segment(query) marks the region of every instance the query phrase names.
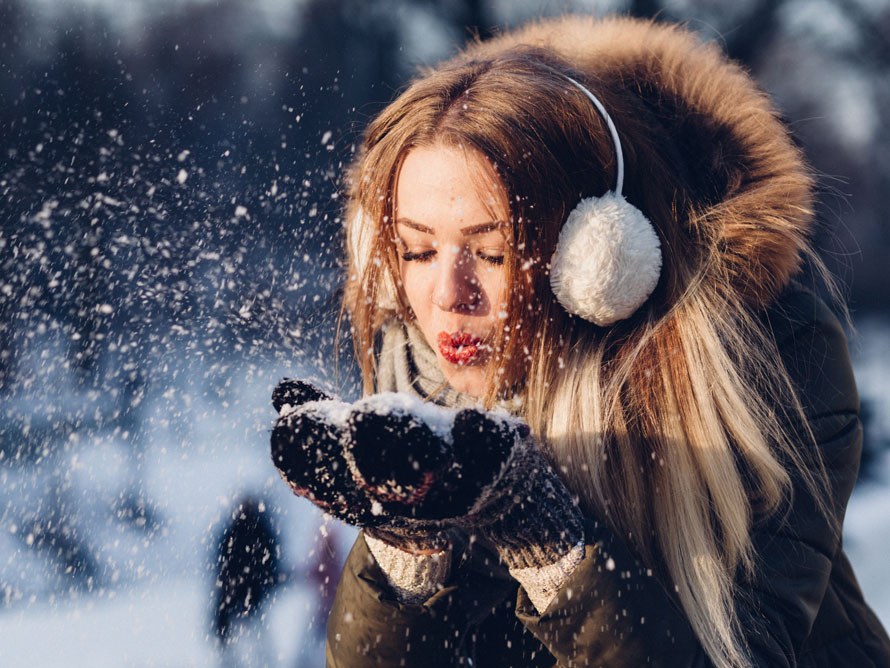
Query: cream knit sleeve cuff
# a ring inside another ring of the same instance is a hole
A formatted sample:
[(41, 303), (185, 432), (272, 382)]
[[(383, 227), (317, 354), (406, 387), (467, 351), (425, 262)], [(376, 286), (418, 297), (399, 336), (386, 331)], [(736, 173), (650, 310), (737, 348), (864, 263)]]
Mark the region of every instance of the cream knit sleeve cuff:
[(585, 553), (585, 546), (582, 540), (555, 562), (544, 566), (509, 569), (511, 576), (518, 581), (525, 591), (537, 611), (542, 615), (573, 571), (583, 558)]
[(452, 549), (450, 544), (442, 550), (430, 555), (416, 555), (393, 546), (364, 532), (364, 539), (368, 547), (384, 574), (389, 585), (394, 591), (400, 602), (414, 604), (423, 602), (442, 588), (445, 584), (450, 574), (452, 555)]

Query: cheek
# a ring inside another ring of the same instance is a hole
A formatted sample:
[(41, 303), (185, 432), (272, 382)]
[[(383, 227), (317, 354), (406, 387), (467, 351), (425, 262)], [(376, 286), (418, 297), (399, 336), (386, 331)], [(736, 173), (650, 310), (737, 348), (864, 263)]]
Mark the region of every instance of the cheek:
[(501, 267), (496, 268), (485, 268), (480, 273), (479, 280), (484, 291), (492, 308), (496, 312), (501, 310), (507, 305), (509, 298), (509, 293), (507, 289), (504, 269)]
[(418, 311), (422, 312), (431, 301), (431, 297), (432, 283), (423, 271), (423, 267), (413, 263), (401, 262), (399, 269), (404, 293), (409, 305), (416, 315), (421, 315)]

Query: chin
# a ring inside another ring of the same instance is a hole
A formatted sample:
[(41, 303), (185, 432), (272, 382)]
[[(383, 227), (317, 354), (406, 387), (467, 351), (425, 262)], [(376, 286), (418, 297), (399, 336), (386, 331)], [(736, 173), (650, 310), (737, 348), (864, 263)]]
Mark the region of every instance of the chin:
[(454, 365), (440, 361), (440, 365), (445, 376), (452, 388), (460, 393), (468, 395), (478, 399), (484, 395), (487, 383), (486, 375), (483, 369), (476, 367), (469, 367), (456, 370)]

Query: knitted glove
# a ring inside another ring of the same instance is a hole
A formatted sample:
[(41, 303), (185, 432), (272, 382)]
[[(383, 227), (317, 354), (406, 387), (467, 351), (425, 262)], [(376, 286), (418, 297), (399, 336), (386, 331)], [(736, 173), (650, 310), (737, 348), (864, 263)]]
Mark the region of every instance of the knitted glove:
[[(448, 540), (431, 522), (424, 525), (387, 514), (358, 487), (353, 472), (354, 468), (347, 459), (351, 444), (347, 423), (352, 406), (338, 400), (310, 383), (299, 380), (285, 380), (273, 390), (272, 403), (280, 414), (271, 435), (271, 453), (273, 462), (294, 493), (308, 499), (327, 514), (353, 525), (365, 528), (378, 538), (407, 551), (443, 550)], [(422, 442), (423, 429), (416, 434), (412, 433), (424, 452), (435, 451), (437, 442)], [(389, 453), (396, 452), (395, 444), (388, 444)]]
[(465, 408), (457, 413), (412, 399), (406, 395), (380, 394), (358, 401), (346, 420), (349, 436), (348, 464), (360, 488), (379, 505), (380, 512), (422, 525), (456, 526), (471, 532), (480, 532), (490, 539), (511, 571), (553, 565), (583, 542), (582, 516), (567, 489), (540, 452), (525, 423), (506, 414)]

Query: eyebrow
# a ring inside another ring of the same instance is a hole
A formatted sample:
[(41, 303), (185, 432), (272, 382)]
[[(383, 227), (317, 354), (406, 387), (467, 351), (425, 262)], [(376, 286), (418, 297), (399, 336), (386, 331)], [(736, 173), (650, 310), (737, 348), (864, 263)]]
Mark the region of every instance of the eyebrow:
[[(468, 236), (482, 234), (497, 230), (506, 224), (502, 221), (493, 221), (489, 222), (465, 227), (460, 230), (463, 235)], [(435, 234), (433, 229), (407, 218), (400, 218), (396, 221), (396, 225), (404, 225), (408, 227), (427, 234)]]

